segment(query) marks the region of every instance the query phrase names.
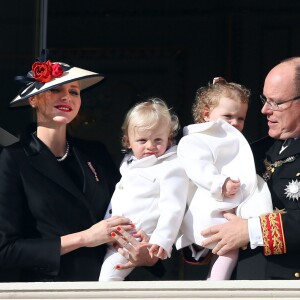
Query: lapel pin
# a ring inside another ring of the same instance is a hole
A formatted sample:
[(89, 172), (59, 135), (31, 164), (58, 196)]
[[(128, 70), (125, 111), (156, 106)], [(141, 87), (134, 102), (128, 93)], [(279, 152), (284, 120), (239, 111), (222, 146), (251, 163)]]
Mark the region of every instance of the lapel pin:
[(90, 169), (94, 175), (96, 181), (98, 182), (99, 180), (97, 173), (91, 162), (87, 162), (88, 165)]

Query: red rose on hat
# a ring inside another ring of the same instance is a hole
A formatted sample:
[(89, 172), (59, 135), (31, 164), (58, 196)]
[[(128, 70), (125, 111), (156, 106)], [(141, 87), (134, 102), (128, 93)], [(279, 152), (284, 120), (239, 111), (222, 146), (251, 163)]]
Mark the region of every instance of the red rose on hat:
[(33, 78), (37, 81), (45, 83), (50, 81), (52, 77), (51, 73), (52, 71), (52, 64), (49, 60), (45, 62), (35, 62), (32, 66)]
[(63, 68), (60, 64), (56, 63), (57, 64), (52, 64), (52, 73), (51, 73), (53, 77), (59, 77), (64, 73), (64, 69)]

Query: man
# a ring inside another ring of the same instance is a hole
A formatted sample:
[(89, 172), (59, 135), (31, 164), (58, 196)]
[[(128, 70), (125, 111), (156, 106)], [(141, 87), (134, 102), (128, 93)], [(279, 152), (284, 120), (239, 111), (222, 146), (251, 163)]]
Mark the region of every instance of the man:
[(266, 77), (262, 97), (263, 107), (261, 111), (267, 118), (269, 129), (268, 133), (269, 137), (263, 139), (253, 144), (253, 150), (258, 174), (262, 175), (268, 184), (272, 197), (274, 213), (246, 220), (229, 213), (225, 215), (229, 222), (206, 229), (202, 234), (207, 238), (201, 246), (205, 246), (213, 242), (218, 242), (212, 252), (221, 255), (232, 249), (242, 248), (250, 242), (246, 250), (241, 250), (238, 264), (236, 268), (234, 279), (246, 279), (250, 280), (267, 279), (300, 279), (300, 145), (300, 100), (300, 62), (300, 57), (296, 57), (285, 60), (273, 68)]

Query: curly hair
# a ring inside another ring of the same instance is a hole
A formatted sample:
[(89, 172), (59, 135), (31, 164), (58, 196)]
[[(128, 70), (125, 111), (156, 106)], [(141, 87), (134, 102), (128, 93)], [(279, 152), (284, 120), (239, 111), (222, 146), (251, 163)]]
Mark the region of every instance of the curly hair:
[(162, 99), (158, 98), (150, 98), (145, 101), (138, 103), (131, 108), (126, 115), (125, 119), (121, 128), (123, 133), (122, 144), (125, 151), (129, 150), (128, 149), (128, 145), (124, 139), (124, 136), (127, 136), (129, 127), (141, 128), (146, 130), (150, 130), (156, 127), (161, 120), (165, 120), (169, 126), (170, 134), (170, 140), (171, 144), (174, 144), (174, 138), (177, 134), (180, 128), (179, 121), (177, 116), (167, 105)]
[(217, 106), (221, 97), (227, 97), (234, 100), (239, 101), (243, 103), (249, 103), (250, 94), (250, 90), (242, 85), (232, 82), (228, 82), (222, 78), (218, 78), (218, 80), (213, 83), (209, 83), (207, 86), (199, 88), (196, 93), (195, 101), (192, 107), (192, 111), (193, 117), (195, 123), (201, 123), (205, 122), (204, 118), (204, 114), (205, 108), (211, 109)]

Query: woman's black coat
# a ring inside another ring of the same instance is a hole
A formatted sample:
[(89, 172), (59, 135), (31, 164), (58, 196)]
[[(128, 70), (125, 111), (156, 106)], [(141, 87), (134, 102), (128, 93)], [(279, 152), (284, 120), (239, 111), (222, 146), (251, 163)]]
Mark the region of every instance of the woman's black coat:
[(119, 174), (106, 149), (102, 143), (68, 138), (71, 146), (71, 157), (66, 159), (73, 159), (82, 180), (79, 187), (69, 175), (44, 144), (32, 134), (26, 134), (21, 138), (20, 142), (4, 148), (0, 156), (0, 261), (1, 281), (89, 281), (98, 280), (99, 273), (106, 247), (105, 245), (92, 248), (82, 248), (61, 256), (60, 251), (60, 237), (72, 233), (87, 229), (94, 224), (102, 220), (106, 210), (116, 183), (119, 179)]

